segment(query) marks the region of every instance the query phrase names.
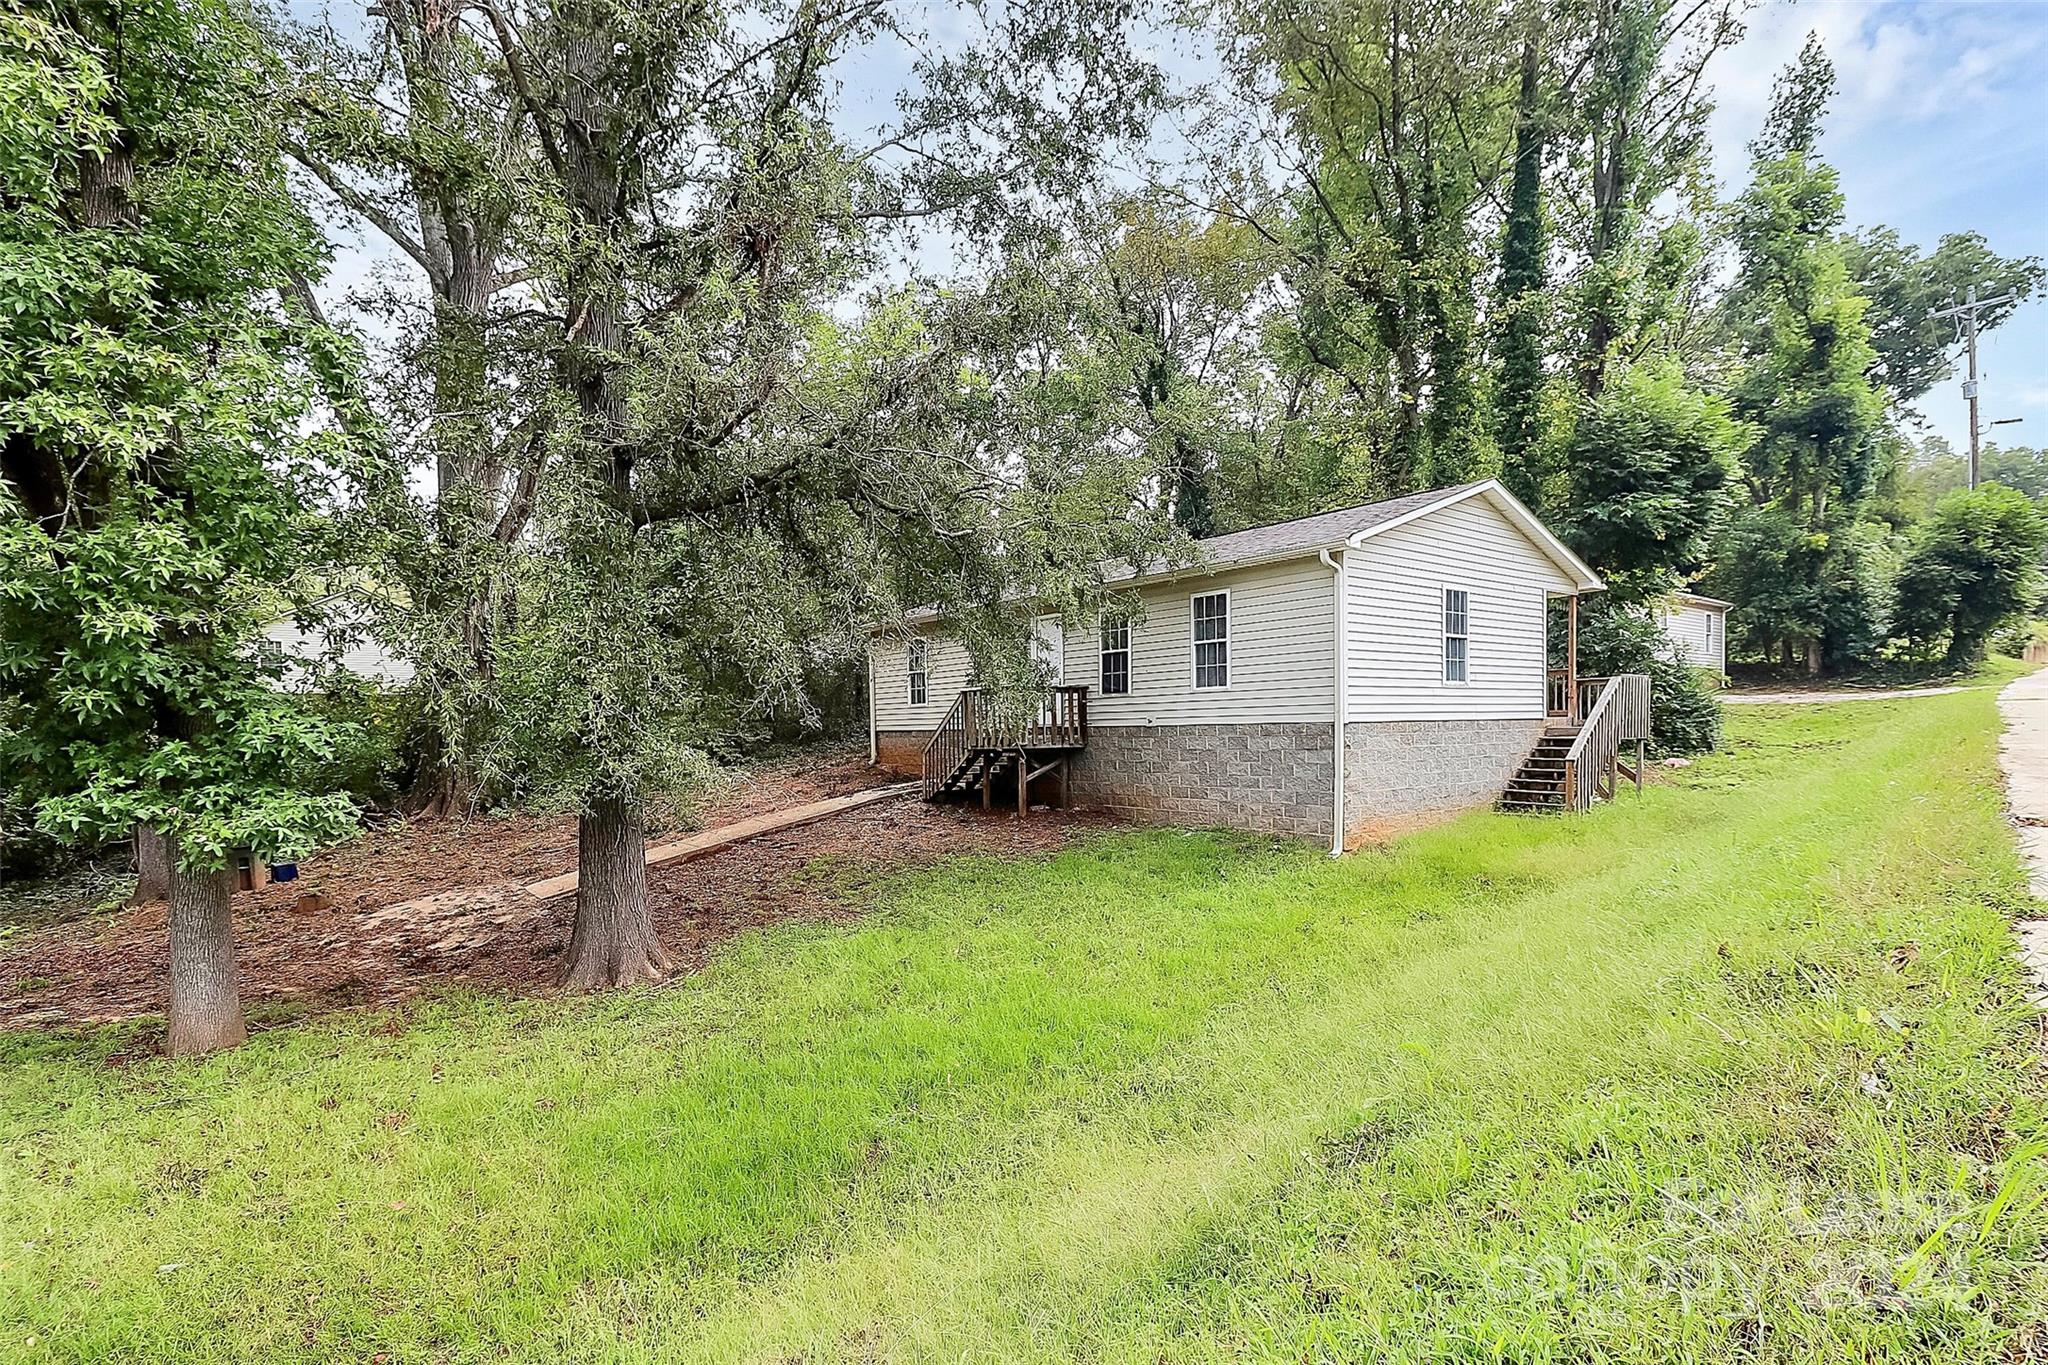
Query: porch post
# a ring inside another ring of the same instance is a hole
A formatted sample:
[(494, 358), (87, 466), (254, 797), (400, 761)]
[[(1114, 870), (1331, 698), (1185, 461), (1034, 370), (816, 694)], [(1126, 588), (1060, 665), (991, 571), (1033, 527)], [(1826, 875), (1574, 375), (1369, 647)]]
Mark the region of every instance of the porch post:
[(1576, 724), (1581, 722), (1578, 682), (1578, 616), (1579, 596), (1574, 592), (1567, 599), (1567, 618), (1568, 622), (1565, 673), (1565, 685), (1568, 723)]

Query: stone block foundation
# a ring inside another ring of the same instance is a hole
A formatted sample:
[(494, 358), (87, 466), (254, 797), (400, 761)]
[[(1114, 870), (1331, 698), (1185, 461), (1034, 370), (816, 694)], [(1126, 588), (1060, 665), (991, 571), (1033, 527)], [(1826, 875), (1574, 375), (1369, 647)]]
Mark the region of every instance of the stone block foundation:
[[(1072, 759), (1070, 803), (1142, 821), (1197, 826), (1211, 825), (1327, 841), (1331, 832), (1331, 727), (1324, 723), (1268, 723), (1259, 725), (1091, 726), (1087, 746)], [(1366, 722), (1346, 725), (1346, 831), (1413, 825), (1494, 801), (1539, 738), (1547, 722), (1537, 719)], [(876, 739), (880, 765), (907, 776), (918, 776), (927, 733), (920, 731), (881, 731)]]
[(1494, 801), (1545, 729), (1545, 719), (1354, 722), (1346, 726), (1345, 782), (1347, 827), (1352, 830), (1377, 823), (1407, 823), (1421, 817), (1449, 814)]
[(931, 736), (928, 731), (903, 731), (881, 730), (876, 733), (877, 766), (904, 776), (921, 776), (923, 748)]
[(1332, 821), (1332, 730), (1330, 724), (1254, 724), (1090, 727), (1087, 745), (1072, 764), (1073, 804), (1101, 809), (1137, 820), (1186, 825), (1211, 825), (1322, 840), (1330, 838)]

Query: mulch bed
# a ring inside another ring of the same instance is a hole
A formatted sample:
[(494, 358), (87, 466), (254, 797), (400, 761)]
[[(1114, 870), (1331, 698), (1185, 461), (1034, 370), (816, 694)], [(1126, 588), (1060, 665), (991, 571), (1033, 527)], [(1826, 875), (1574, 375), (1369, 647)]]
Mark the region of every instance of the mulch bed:
[[(575, 820), (518, 817), (421, 819), (390, 823), (303, 863), (299, 882), (268, 885), (235, 897), (236, 949), (245, 1006), (284, 1005), (288, 1012), (389, 1004), (450, 985), (531, 995), (553, 990), (573, 917), (573, 895), (540, 906), (518, 890), (519, 884), (575, 867)], [(678, 970), (696, 970), (720, 942), (751, 929), (795, 919), (851, 919), (865, 908), (854, 889), (865, 876), (910, 868), (959, 852), (1026, 856), (1058, 850), (1083, 831), (1114, 827), (1106, 818), (1039, 810), (1020, 823), (1013, 814), (927, 805), (910, 796), (750, 840), (697, 860), (649, 869), (650, 907), (658, 935)], [(169, 964), (165, 906), (159, 902), (43, 927), (0, 949), (0, 1028), (77, 1026), (161, 1014)], [(864, 752), (843, 759), (796, 761), (762, 770), (702, 809), (692, 825), (705, 828), (895, 780), (867, 767)], [(850, 875), (819, 877), (812, 864), (820, 858)], [(324, 904), (299, 909), (302, 891), (318, 891)]]

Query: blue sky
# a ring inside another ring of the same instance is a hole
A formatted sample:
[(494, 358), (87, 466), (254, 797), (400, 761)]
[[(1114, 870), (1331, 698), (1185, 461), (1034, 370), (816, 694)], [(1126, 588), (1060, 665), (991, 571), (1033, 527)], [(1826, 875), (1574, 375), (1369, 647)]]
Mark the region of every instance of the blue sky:
[[(1718, 59), (1713, 137), (1716, 169), (1726, 189), (1739, 189), (1747, 177), (1747, 142), (1762, 121), (1775, 73), (1796, 55), (1809, 31), (1818, 32), (1836, 68), (1839, 85), (1821, 151), (1839, 170), (1852, 225), (1892, 225), (1907, 240), (1931, 248), (1943, 233), (1976, 230), (2002, 255), (2048, 255), (2048, 0), (1803, 0), (1758, 8), (1742, 43)], [(1979, 346), (1985, 421), (2020, 416), (2023, 425), (1998, 429), (2004, 444), (2048, 445), (2048, 302), (2036, 298)], [(1968, 423), (1957, 377), (1938, 386), (1920, 402), (1930, 429), (1964, 448)]]

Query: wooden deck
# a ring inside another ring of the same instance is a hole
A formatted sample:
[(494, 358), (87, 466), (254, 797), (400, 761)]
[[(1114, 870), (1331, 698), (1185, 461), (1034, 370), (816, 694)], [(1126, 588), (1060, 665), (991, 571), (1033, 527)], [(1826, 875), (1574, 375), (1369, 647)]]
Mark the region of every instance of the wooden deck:
[(927, 801), (962, 799), (978, 790), (984, 806), (991, 806), (996, 785), (1014, 783), (1019, 813), (1026, 809), (1031, 781), (1058, 772), (1061, 798), (1064, 805), (1068, 763), (1087, 741), (1087, 687), (1060, 686), (1044, 690), (1036, 706), (1017, 716), (1004, 716), (994, 701), (977, 687), (963, 690), (927, 742), (922, 755), (923, 794)]

